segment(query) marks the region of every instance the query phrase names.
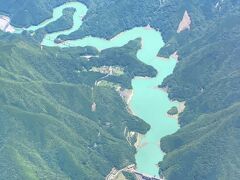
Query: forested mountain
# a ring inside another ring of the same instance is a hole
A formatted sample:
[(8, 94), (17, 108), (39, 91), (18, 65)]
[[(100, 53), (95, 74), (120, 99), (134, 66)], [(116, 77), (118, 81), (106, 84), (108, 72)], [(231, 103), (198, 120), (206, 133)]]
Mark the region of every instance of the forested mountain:
[[(179, 55), (179, 61), (172, 75), (167, 78), (160, 87), (168, 87), (169, 97), (174, 100), (186, 101), (186, 109), (180, 116), (179, 122), (181, 126), (180, 130), (174, 134), (161, 140), (161, 148), (167, 153), (163, 161), (159, 163), (161, 173), (169, 180), (181, 179), (186, 180), (214, 180), (218, 179), (229, 180), (239, 180), (240, 159), (238, 157), (240, 150), (240, 128), (239, 123), (240, 81), (239, 64), (240, 50), (240, 0), (193, 0), (189, 1), (181, 0), (109, 0), (80, 0), (88, 6), (89, 10), (80, 29), (68, 36), (60, 36), (62, 40), (79, 38), (88, 35), (110, 38), (122, 31), (137, 26), (144, 26), (148, 24), (161, 31), (166, 45), (159, 53), (160, 56), (168, 56), (177, 51)], [(121, 114), (116, 121), (116, 127), (109, 129), (98, 123), (100, 117), (92, 114), (91, 110), (81, 115), (77, 109), (83, 107), (86, 102), (90, 108), (92, 101), (87, 100), (82, 104), (77, 101), (73, 108), (68, 105), (70, 99), (75, 100), (68, 94), (68, 86), (75, 87), (77, 92), (81, 92), (83, 97), (91, 97), (84, 89), (89, 89), (96, 79), (103, 75), (96, 73), (91, 73), (86, 76), (80, 76), (83, 85), (76, 85), (76, 76), (73, 72), (78, 65), (89, 69), (89, 64), (75, 62), (71, 64), (69, 60), (74, 54), (65, 54), (58, 49), (43, 49), (44, 53), (36, 52), (35, 48), (40, 48), (34, 46), (26, 50), (23, 58), (16, 53), (19, 47), (12, 36), (1, 35), (1, 49), (9, 51), (0, 55), (1, 59), (13, 57), (18, 58), (10, 64), (1, 60), (1, 79), (4, 88), (1, 88), (1, 105), (10, 113), (6, 114), (2, 110), (2, 123), (6, 123), (6, 119), (10, 119), (9, 130), (3, 129), (1, 137), (9, 137), (13, 144), (7, 146), (9, 154), (3, 154), (7, 151), (2, 151), (2, 162), (8, 162), (10, 167), (17, 167), (16, 173), (20, 172), (22, 168), (26, 169), (26, 176), (32, 176), (36, 170), (29, 169), (29, 161), (33, 164), (41, 162), (42, 166), (41, 172), (57, 172), (64, 176), (64, 167), (60, 167), (62, 171), (57, 167), (58, 162), (50, 160), (58, 158), (48, 157), (40, 160), (38, 153), (43, 153), (43, 147), (48, 147), (50, 151), (54, 151), (54, 147), (59, 146), (64, 139), (70, 136), (77, 136), (80, 140), (63, 146), (60, 152), (55, 153), (56, 157), (60, 155), (72, 160), (70, 164), (75, 166), (70, 170), (74, 170), (78, 165), (73, 163), (78, 151), (73, 149), (77, 144), (82, 147), (81, 137), (83, 133), (78, 128), (82, 127), (77, 123), (83, 123), (85, 118), (90, 119), (93, 125), (86, 124), (94, 132), (98, 132), (100, 127), (107, 138), (101, 148), (108, 146), (112, 140), (117, 144), (113, 149), (124, 148), (122, 152), (134, 153), (134, 149), (127, 145), (124, 138), (118, 134), (113, 136), (115, 128), (125, 129), (121, 122), (127, 119), (121, 118), (127, 116), (130, 125), (137, 120), (142, 124), (142, 128), (135, 131), (144, 132), (148, 129), (147, 125), (137, 118), (127, 114), (122, 103), (115, 105), (122, 108), (115, 109)], [(5, 13), (11, 17), (13, 24), (21, 27), (36, 24), (51, 16), (52, 8), (66, 1), (17, 1), (12, 0), (6, 1), (0, 0), (0, 12)], [(103, 163), (96, 166), (90, 159), (85, 168), (89, 171), (98, 172), (102, 178), (109, 169), (112, 161), (105, 158), (102, 151), (94, 150), (93, 154)], [(45, 122), (55, 131), (50, 130), (38, 137), (43, 136), (42, 144), (33, 144), (34, 136), (28, 136), (32, 139), (24, 139), (25, 135), (21, 132), (13, 131), (20, 126), (28, 129), (27, 133), (42, 132), (37, 124)], [(122, 102), (114, 92), (105, 88), (98, 88), (93, 91), (99, 94), (105, 98), (112, 103)], [(187, 11), (191, 19), (191, 28), (180, 33), (176, 32), (185, 11)], [(35, 116), (46, 119), (31, 125), (18, 119), (13, 114), (24, 116)], [(131, 87), (130, 80), (133, 76), (118, 77), (118, 83), (127, 88)], [(32, 53), (37, 53), (40, 60), (46, 62), (44, 67), (38, 65), (39, 61), (30, 58)], [(23, 97), (29, 98), (31, 93), (32, 104), (28, 105), (25, 101), (19, 102)], [(67, 59), (69, 63), (61, 61), (54, 62), (56, 52), (60, 53), (57, 59)], [(148, 67), (140, 65), (144, 69), (137, 73), (143, 74), (150, 71)], [(44, 137), (47, 132), (54, 143), (46, 142)], [(101, 52), (111, 56), (111, 50), (119, 52), (119, 48)], [(88, 137), (85, 147), (91, 146), (94, 142)], [(51, 170), (43, 168), (47, 162), (51, 162)], [(57, 107), (64, 110), (58, 116), (54, 107)], [(22, 41), (20, 46), (29, 46), (29, 42)], [(86, 49), (94, 54), (100, 54), (94, 49)], [(24, 149), (34, 149), (30, 156)], [(5, 95), (12, 91), (18, 91), (13, 96)], [(16, 161), (26, 163), (17, 165), (11, 163)], [(123, 159), (134, 160), (124, 154)], [(57, 86), (62, 86), (62, 92), (58, 92)], [(69, 128), (73, 128), (75, 134), (69, 133)], [(60, 122), (53, 118), (56, 116), (61, 117)], [(22, 139), (31, 144), (25, 144), (18, 139)], [(134, 48), (137, 44), (136, 41), (131, 50), (135, 52)], [(58, 96), (65, 97), (58, 102)], [(17, 146), (19, 150), (14, 150), (12, 146)], [(89, 157), (87, 152), (82, 158)], [(99, 171), (100, 166), (107, 168)], [(31, 112), (26, 112), (26, 108), (30, 108)], [(56, 133), (63, 139), (57, 139)], [(7, 138), (2, 138), (3, 145)], [(35, 106), (41, 102), (41, 107)], [(6, 44), (6, 40), (13, 39)], [(49, 63), (46, 59), (53, 59)], [(31, 84), (28, 80), (35, 80)], [(119, 146), (124, 142), (126, 146)], [(51, 119), (48, 114), (54, 115)], [(73, 111), (75, 118), (71, 117)], [(120, 164), (125, 164), (121, 159)], [(121, 51), (127, 51), (129, 47)], [(154, 73), (148, 75), (154, 77)], [(111, 95), (105, 97), (106, 93)], [(40, 16), (35, 16), (36, 12)], [(53, 107), (50, 103), (55, 103)], [(75, 120), (81, 118), (81, 121)]]
[(186, 10), (188, 10), (192, 20), (191, 30), (183, 32), (179, 34), (176, 33), (167, 40), (166, 48), (162, 49), (160, 55), (168, 55), (177, 50), (180, 56), (180, 61), (173, 74), (165, 80), (162, 86), (168, 87), (170, 98), (186, 101), (186, 108), (180, 117), (179, 121), (182, 127), (180, 131), (171, 136), (164, 138), (161, 143), (161, 147), (167, 154), (162, 163), (160, 163), (161, 170), (168, 179), (183, 179), (190, 180), (194, 179), (198, 180), (207, 179), (226, 179), (237, 180), (240, 176), (239, 172), (240, 162), (236, 155), (239, 153), (240, 143), (238, 140), (240, 135), (239, 122), (240, 119), (239, 108), (240, 95), (239, 90), (240, 86), (239, 61), (240, 53), (239, 49), (240, 27), (240, 1), (227, 1), (211, 2), (205, 1), (202, 7), (197, 4), (191, 7), (185, 6)]
[[(92, 47), (67, 49), (41, 47), (29, 38), (17, 35), (11, 35), (0, 33), (0, 40), (0, 85), (0, 121), (1, 125), (0, 136), (0, 169), (1, 179), (34, 179), (38, 178), (49, 179), (59, 178), (64, 179), (103, 179), (110, 171), (112, 167), (121, 168), (135, 162), (134, 156), (135, 148), (129, 144), (124, 133), (131, 131), (145, 133), (150, 127), (140, 119), (128, 113), (126, 105), (116, 91), (112, 87), (93, 86), (96, 80), (104, 76), (104, 74), (87, 70), (93, 67), (97, 67), (102, 65), (87, 60), (83, 55), (98, 55), (104, 64), (104, 58), (118, 60), (111, 63), (117, 62), (128, 71), (128, 65), (122, 61), (116, 59), (113, 55), (116, 55), (116, 49), (109, 49), (100, 53)], [(136, 74), (149, 75), (146, 70), (152, 68), (143, 64), (133, 56), (139, 47), (139, 39), (123, 47), (118, 48), (118, 57), (125, 56), (125, 62), (129, 61), (139, 65), (140, 70), (136, 69)], [(122, 85), (124, 89), (132, 77), (127, 76), (119, 77), (120, 84), (122, 78), (126, 79)], [(97, 104), (95, 110), (91, 108), (93, 103)]]

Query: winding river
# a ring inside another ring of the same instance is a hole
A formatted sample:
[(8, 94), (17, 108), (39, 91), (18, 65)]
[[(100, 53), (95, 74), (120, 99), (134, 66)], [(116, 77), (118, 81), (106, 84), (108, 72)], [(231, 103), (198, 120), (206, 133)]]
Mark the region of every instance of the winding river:
[[(130, 103), (130, 107), (135, 114), (151, 125), (151, 129), (142, 139), (142, 146), (138, 150), (136, 155), (137, 169), (140, 172), (154, 176), (158, 176), (158, 170), (157, 163), (162, 160), (164, 154), (160, 149), (160, 139), (165, 136), (174, 133), (179, 127), (177, 121), (167, 116), (167, 111), (173, 106), (178, 106), (177, 102), (173, 102), (169, 100), (166, 93), (158, 89), (157, 86), (162, 83), (163, 79), (167, 76), (171, 74), (176, 64), (176, 60), (172, 59), (163, 60), (157, 57), (158, 52), (164, 44), (161, 35), (161, 33), (151, 28), (141, 27), (137, 27), (130, 30), (125, 31), (119, 34), (111, 40), (107, 40), (94, 37), (86, 37), (82, 39), (67, 41), (68, 45), (73, 46), (93, 46), (100, 50), (101, 50), (113, 47), (120, 47), (124, 45), (129, 41), (141, 37), (143, 46), (138, 52), (137, 56), (141, 61), (154, 67), (159, 72), (156, 78), (136, 78), (132, 80), (133, 90), (134, 94)], [(41, 23), (37, 26), (32, 26), (26, 29), (34, 31), (47, 25), (47, 24), (56, 20), (62, 16), (62, 10), (68, 7), (73, 7), (77, 10), (74, 15), (74, 25), (71, 29), (46, 35), (41, 45), (48, 46), (66, 46), (63, 44), (55, 44), (53, 41), (58, 35), (63, 34), (67, 35), (79, 29), (82, 23), (82, 18), (87, 14), (87, 7), (79, 2), (70, 2), (58, 7), (54, 9), (53, 17)]]

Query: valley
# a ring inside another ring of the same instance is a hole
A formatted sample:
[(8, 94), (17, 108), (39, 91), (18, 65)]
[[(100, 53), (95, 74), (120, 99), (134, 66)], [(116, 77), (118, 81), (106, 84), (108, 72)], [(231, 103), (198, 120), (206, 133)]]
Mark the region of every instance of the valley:
[[(66, 31), (62, 31), (51, 33), (46, 35), (41, 43), (42, 46), (54, 47), (56, 46), (64, 48), (73, 47), (80, 47), (91, 46), (96, 48), (100, 51), (111, 48), (124, 46), (126, 44), (131, 40), (141, 38), (141, 50), (138, 51), (137, 58), (143, 62), (155, 68), (159, 74), (154, 78), (139, 78), (135, 77), (131, 82), (133, 90), (133, 96), (129, 106), (133, 113), (142, 119), (152, 127), (143, 139), (141, 143), (145, 145), (137, 150), (136, 159), (137, 170), (140, 172), (149, 174), (153, 176), (158, 176), (158, 162), (163, 159), (164, 153), (161, 152), (159, 143), (161, 138), (167, 135), (174, 133), (178, 128), (177, 121), (167, 116), (167, 111), (173, 106), (177, 104), (177, 102), (171, 102), (168, 98), (166, 93), (157, 89), (157, 86), (162, 83), (164, 78), (171, 74), (177, 62), (173, 59), (162, 60), (157, 56), (160, 49), (164, 44), (160, 33), (150, 27), (138, 27), (121, 33), (109, 40), (89, 36), (81, 39), (70, 40), (60, 43), (55, 42), (59, 35), (67, 35), (79, 29), (82, 23), (81, 19), (83, 19), (86, 8), (85, 6), (77, 2), (74, 3), (70, 2), (54, 9), (53, 17), (40, 24), (39, 26), (30, 27), (25, 30), (36, 30), (43, 27), (43, 24), (47, 25), (49, 23), (57, 19), (62, 10), (68, 7), (71, 7), (76, 9), (73, 19), (74, 19), (74, 24), (72, 28)], [(149, 106), (153, 107), (147, 110)]]
[[(0, 132), (0, 173), (4, 179), (45, 179), (104, 179), (113, 169), (120, 170), (131, 164), (136, 164), (139, 171), (169, 180), (183, 179), (188, 180), (210, 180), (225, 179), (238, 180), (240, 176), (239, 171), (240, 162), (236, 155), (240, 152), (239, 134), (239, 112), (240, 92), (239, 74), (240, 0), (196, 0), (192, 1), (178, 0), (78, 0), (74, 1), (62, 0), (17, 0), (0, 1), (0, 27), (4, 32), (0, 32), (0, 123), (2, 124)], [(121, 172), (119, 178), (135, 179), (129, 172)]]

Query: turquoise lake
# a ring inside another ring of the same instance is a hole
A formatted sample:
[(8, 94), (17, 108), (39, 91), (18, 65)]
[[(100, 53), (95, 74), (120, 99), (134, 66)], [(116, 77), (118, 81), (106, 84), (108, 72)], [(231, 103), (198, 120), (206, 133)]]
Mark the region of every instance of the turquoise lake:
[[(177, 120), (171, 118), (167, 116), (167, 111), (173, 106), (177, 106), (179, 103), (170, 101), (166, 93), (156, 87), (161, 84), (164, 78), (172, 73), (177, 61), (173, 59), (162, 59), (157, 56), (159, 50), (164, 44), (160, 32), (150, 28), (141, 27), (137, 27), (121, 33), (112, 39), (111, 40), (107, 40), (95, 37), (86, 37), (82, 39), (67, 41), (67, 44), (71, 46), (93, 46), (100, 50), (101, 50), (113, 47), (120, 47), (126, 44), (130, 41), (140, 37), (142, 40), (142, 49), (138, 51), (137, 57), (143, 62), (154, 67), (159, 72), (156, 78), (141, 78), (137, 77), (131, 81), (132, 83), (134, 95), (130, 103), (130, 107), (134, 114), (141, 118), (149, 124), (151, 125), (151, 129), (143, 138), (142, 143), (144, 146), (138, 149), (136, 154), (137, 170), (146, 174), (158, 176), (158, 170), (157, 163), (162, 160), (164, 154), (160, 148), (160, 139), (165, 136), (176, 132), (179, 127)], [(55, 44), (53, 41), (58, 35), (63, 34), (67, 35), (79, 29), (82, 23), (82, 17), (86, 15), (87, 11), (87, 7), (81, 3), (75, 2), (70, 2), (54, 9), (53, 17), (43, 22), (37, 26), (32, 26), (26, 29), (34, 31), (47, 25), (47, 24), (56, 20), (62, 16), (62, 9), (69, 7), (73, 7), (77, 10), (74, 15), (74, 26), (70, 29), (65, 31), (49, 34), (43, 40), (42, 45), (47, 46), (57, 46), (64, 47), (67, 45), (61, 44)]]

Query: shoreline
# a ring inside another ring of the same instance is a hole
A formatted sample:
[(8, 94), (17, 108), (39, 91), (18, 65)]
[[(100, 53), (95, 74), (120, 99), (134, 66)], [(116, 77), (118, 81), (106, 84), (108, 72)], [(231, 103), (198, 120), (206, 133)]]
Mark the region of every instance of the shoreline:
[(178, 51), (175, 51), (175, 52), (171, 54), (168, 58), (166, 57), (165, 57), (158, 55), (157, 58), (158, 59), (162, 61), (167, 61), (173, 59), (177, 61), (179, 61), (179, 58)]
[[(129, 106), (133, 96), (134, 95), (134, 91), (132, 90), (130, 90), (127, 95), (126, 100), (127, 105)], [(130, 108), (131, 107), (129, 107), (129, 108)]]
[(174, 53), (170, 55), (170, 58), (172, 58), (176, 60), (177, 61), (179, 61), (179, 58), (178, 51), (175, 51)]
[(168, 93), (169, 88), (167, 87), (159, 88), (161, 87), (157, 87), (155, 88), (165, 93)]
[(145, 135), (139, 133), (135, 133), (137, 134), (136, 140), (137, 138), (137, 140), (134, 145), (134, 146), (137, 150), (141, 148), (146, 145), (146, 143), (142, 143), (145, 136)]
[(170, 118), (176, 119), (178, 122), (179, 125), (179, 115), (184, 112), (184, 111), (186, 107), (185, 103), (187, 103), (185, 101), (181, 102), (178, 102), (177, 100), (178, 106), (177, 105), (178, 113), (174, 115), (171, 115), (167, 113), (167, 116)]
[(129, 105), (132, 99), (133, 95), (134, 94), (133, 89), (123, 89), (122, 91), (120, 86), (117, 90), (116, 88), (116, 90), (120, 95), (126, 104), (127, 105)]
[(121, 90), (121, 87), (118, 87), (116, 90), (119, 94), (122, 99), (125, 103), (126, 104), (126, 108), (128, 112), (129, 113), (133, 115), (135, 115), (135, 114), (131, 109), (130, 105), (132, 98), (134, 94), (134, 93), (133, 89), (125, 89)]
[[(137, 33), (139, 32), (139, 36), (141, 36), (142, 41), (141, 42), (141, 49), (143, 49), (143, 53), (149, 53), (148, 51), (145, 51), (146, 47), (151, 47), (154, 45), (150, 42), (155, 40), (160, 43), (158, 44), (153, 44), (156, 45), (158, 49), (159, 47), (158, 51), (162, 46), (161, 41), (162, 39), (159, 34), (154, 34), (151, 36), (146, 36), (145, 37), (141, 30), (145, 28), (143, 27), (139, 28), (138, 30), (137, 26), (135, 30), (135, 27), (128, 31), (128, 30), (119, 33), (111, 39), (109, 40), (102, 38), (96, 38), (96, 40), (102, 39), (104, 41), (101, 41), (102, 45), (100, 43), (96, 44), (96, 48), (100, 51), (104, 49), (107, 49), (113, 46), (113, 47), (117, 47), (125, 43), (126, 39), (125, 41), (123, 34), (127, 32), (127, 41), (128, 40), (132, 38), (135, 39), (136, 35), (138, 35)], [(145, 171), (154, 175), (158, 175), (158, 170), (153, 163), (155, 163), (156, 159), (161, 160), (161, 157), (158, 157), (158, 155), (163, 155), (163, 153), (159, 147), (150, 147), (149, 152), (153, 152), (156, 153), (156, 158), (154, 153), (152, 155), (154, 159), (149, 158), (151, 162), (147, 165), (145, 161), (139, 161), (138, 165), (147, 167)], [(116, 90), (120, 95), (122, 99), (125, 104), (127, 110), (126, 114), (127, 112), (135, 116), (139, 116), (132, 111), (130, 106), (134, 92), (135, 89), (124, 89), (120, 87), (117, 87)], [(142, 150), (140, 148), (148, 144), (151, 144), (151, 139), (148, 139), (148, 136), (141, 135), (138, 133), (139, 134), (135, 134), (136, 141), (134, 145), (135, 146), (136, 144), (137, 148), (137, 152)], [(144, 119), (142, 120), (149, 124), (153, 127), (156, 126), (158, 127), (155, 122), (164, 120), (164, 111), (159, 118), (152, 115), (155, 113), (159, 113), (160, 112), (156, 110), (154, 113), (150, 114), (150, 119), (154, 120), (149, 122)], [(149, 26), (148, 26), (144, 29), (151, 33), (161, 33), (158, 31), (148, 31), (152, 29), (154, 29)], [(154, 141), (158, 141), (163, 137), (160, 133), (156, 138), (154, 136)], [(163, 130), (166, 130), (171, 127), (169, 127), (159, 126), (159, 127), (158, 131), (161, 132), (161, 128), (166, 128)], [(138, 57), (139, 60), (146, 63), (154, 68), (154, 62), (153, 64), (149, 64), (144, 61), (145, 59), (140, 60), (142, 59)], [(137, 78), (144, 79), (148, 80), (153, 78), (150, 77), (134, 77)], [(76, 44), (73, 43), (73, 46), (78, 46), (82, 44), (78, 42), (76, 38)], [(168, 67), (169, 69), (168, 73), (172, 73), (172, 65)], [(157, 108), (161, 103), (160, 104), (161, 99), (157, 99)], [(145, 96), (150, 93), (148, 91), (144, 91), (143, 96)], [(143, 38), (150, 38), (151, 41), (144, 41), (145, 39)], [(154, 57), (156, 57), (157, 52), (154, 51)], [(159, 86), (158, 82), (152, 86)], [(116, 39), (121, 39), (115, 43), (115, 41)], [(144, 102), (140, 101), (138, 102), (144, 104)], [(148, 106), (144, 107), (147, 108), (152, 109)], [(139, 157), (135, 155), (136, 160)], [(93, 111), (95, 105), (93, 103)], [(129, 33), (130, 30), (132, 34), (128, 34)], [(90, 42), (90, 44), (95, 44), (92, 42)], [(146, 59), (148, 57), (142, 56)], [(82, 43), (85, 45), (85, 41)], [(114, 43), (110, 43), (112, 40)], [(130, 134), (135, 133), (134, 131)], [(123, 40), (121, 41), (122, 36)], [(157, 38), (159, 38), (159, 42), (158, 40)], [(154, 99), (154, 103), (155, 101), (156, 99)], [(95, 40), (94, 37), (93, 40)], [(139, 52), (140, 48), (138, 51)], [(146, 154), (142, 155), (143, 156)]]

